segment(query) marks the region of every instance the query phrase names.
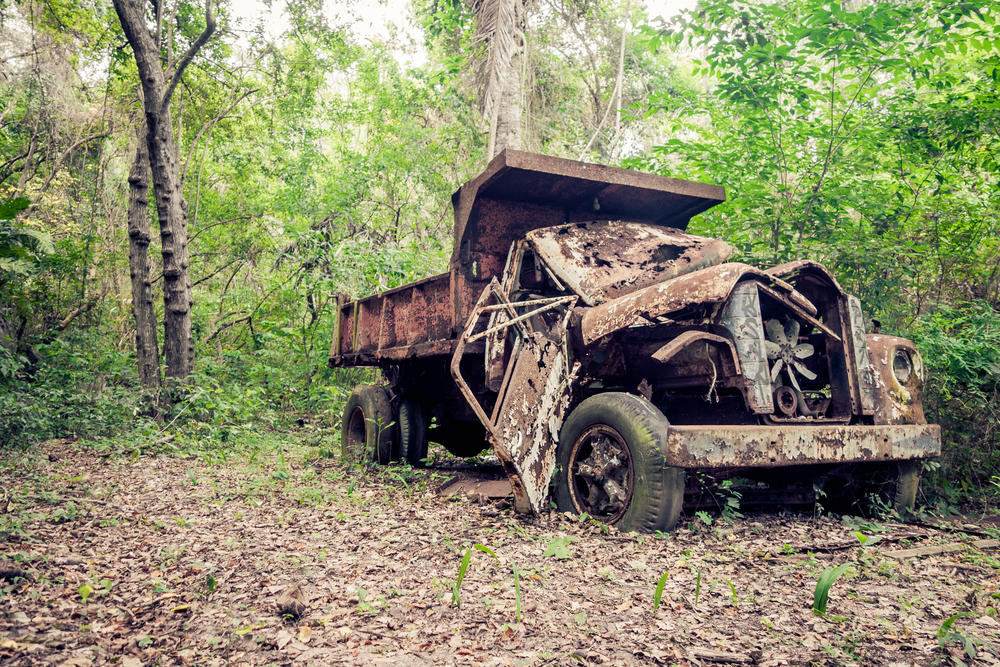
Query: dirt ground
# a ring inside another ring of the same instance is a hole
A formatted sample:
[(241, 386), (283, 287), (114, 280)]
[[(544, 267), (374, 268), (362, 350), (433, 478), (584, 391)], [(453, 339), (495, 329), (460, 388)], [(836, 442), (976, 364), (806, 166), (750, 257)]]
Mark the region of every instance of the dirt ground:
[[(436, 494), (447, 471), (345, 467), (304, 447), (226, 457), (107, 456), (63, 440), (0, 462), (0, 665), (235, 665), (635, 665), (646, 664), (869, 665), (996, 664), (999, 559), (995, 552), (968, 546), (978, 535), (913, 525), (775, 513), (749, 515), (733, 524), (688, 516), (670, 535), (624, 535), (583, 519), (553, 512), (527, 521), (498, 504)], [(814, 593), (824, 569), (851, 563), (830, 589), (826, 617), (813, 613)], [(957, 543), (956, 550), (916, 557), (892, 556), (894, 550)], [(462, 579), (460, 573), (464, 554), (471, 553)]]

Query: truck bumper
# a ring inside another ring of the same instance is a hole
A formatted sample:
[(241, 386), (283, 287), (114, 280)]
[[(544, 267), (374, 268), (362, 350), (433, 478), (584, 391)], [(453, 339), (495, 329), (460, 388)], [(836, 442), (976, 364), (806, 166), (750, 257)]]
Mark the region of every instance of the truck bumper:
[(829, 463), (871, 462), (931, 458), (941, 454), (941, 430), (939, 425), (834, 426), (782, 426), (671, 426), (666, 447), (666, 466), (686, 468), (772, 467)]

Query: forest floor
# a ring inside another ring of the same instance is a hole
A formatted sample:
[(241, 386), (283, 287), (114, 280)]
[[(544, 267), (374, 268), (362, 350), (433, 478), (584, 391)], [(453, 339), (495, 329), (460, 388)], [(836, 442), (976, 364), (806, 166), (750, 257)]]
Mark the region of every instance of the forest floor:
[[(999, 664), (1000, 554), (968, 545), (976, 536), (928, 526), (778, 513), (749, 515), (732, 523), (688, 517), (669, 535), (625, 535), (555, 511), (527, 521), (499, 504), (437, 494), (447, 469), (362, 469), (317, 456), (317, 436), (302, 436), (267, 447), (184, 456), (100, 451), (65, 439), (0, 460), (0, 665), (227, 665), (612, 665), (893, 665), (971, 664)], [(830, 589), (827, 616), (813, 614), (814, 590), (826, 567), (851, 564)], [(964, 544), (958, 550), (907, 558), (890, 552), (938, 544)], [(299, 618), (279, 613), (278, 598), (301, 611)], [(461, 580), (462, 559), (472, 545), (471, 558)], [(655, 589), (667, 572), (661, 598)]]

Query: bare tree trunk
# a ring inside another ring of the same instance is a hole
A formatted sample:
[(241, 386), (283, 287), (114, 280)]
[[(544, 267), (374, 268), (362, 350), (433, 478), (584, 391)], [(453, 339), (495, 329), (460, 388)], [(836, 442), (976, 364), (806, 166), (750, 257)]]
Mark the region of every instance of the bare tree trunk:
[(521, 148), (521, 129), (522, 111), (520, 99), (521, 95), (521, 82), (518, 62), (516, 56), (497, 104), (496, 120), (494, 129), (495, 139), (490, 159), (508, 147), (517, 150)]
[(187, 208), (180, 181), (180, 163), (171, 120), (170, 99), (187, 65), (214, 32), (215, 22), (210, 0), (206, 0), (206, 28), (180, 60), (168, 81), (159, 58), (160, 49), (146, 26), (145, 0), (113, 0), (124, 32), (133, 50), (143, 90), (149, 157), (160, 228), (163, 263), (164, 289), (164, 353), (167, 377), (185, 379), (191, 372), (194, 354), (191, 315), (192, 302), (187, 241)]
[(136, 327), (136, 355), (140, 380), (143, 391), (151, 396), (151, 407), (155, 407), (161, 388), (156, 320), (148, 257), (148, 247), (151, 241), (151, 231), (148, 216), (149, 163), (146, 124), (142, 123), (137, 131), (138, 141), (136, 153), (128, 179), (130, 186), (128, 205), (129, 260), (133, 303), (133, 311)]

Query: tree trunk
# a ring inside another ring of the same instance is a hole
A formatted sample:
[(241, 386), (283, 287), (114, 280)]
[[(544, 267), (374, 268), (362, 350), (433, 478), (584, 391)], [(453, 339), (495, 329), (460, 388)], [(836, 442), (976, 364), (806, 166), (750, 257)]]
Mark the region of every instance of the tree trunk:
[(136, 153), (128, 179), (130, 186), (128, 206), (129, 261), (133, 304), (133, 313), (136, 325), (136, 355), (141, 385), (145, 393), (151, 396), (151, 405), (154, 409), (159, 396), (161, 385), (156, 320), (148, 257), (148, 247), (151, 241), (151, 231), (148, 216), (149, 163), (146, 124), (142, 123), (137, 131), (138, 143)]
[(169, 81), (159, 60), (160, 49), (146, 26), (145, 0), (114, 0), (114, 5), (127, 39), (133, 50), (143, 91), (149, 159), (160, 228), (163, 263), (164, 289), (164, 354), (167, 377), (182, 379), (190, 375), (194, 356), (191, 315), (192, 302), (187, 241), (187, 208), (180, 181), (180, 163), (170, 113), (170, 98), (187, 65), (214, 32), (215, 23), (210, 0), (206, 0), (206, 29), (179, 61)]
[(493, 130), (495, 138), (491, 159), (508, 147), (517, 150), (521, 148), (521, 122), (522, 116), (521, 99), (521, 86), (518, 59), (515, 55), (506, 84), (497, 102), (498, 108), (496, 114), (496, 119)]

